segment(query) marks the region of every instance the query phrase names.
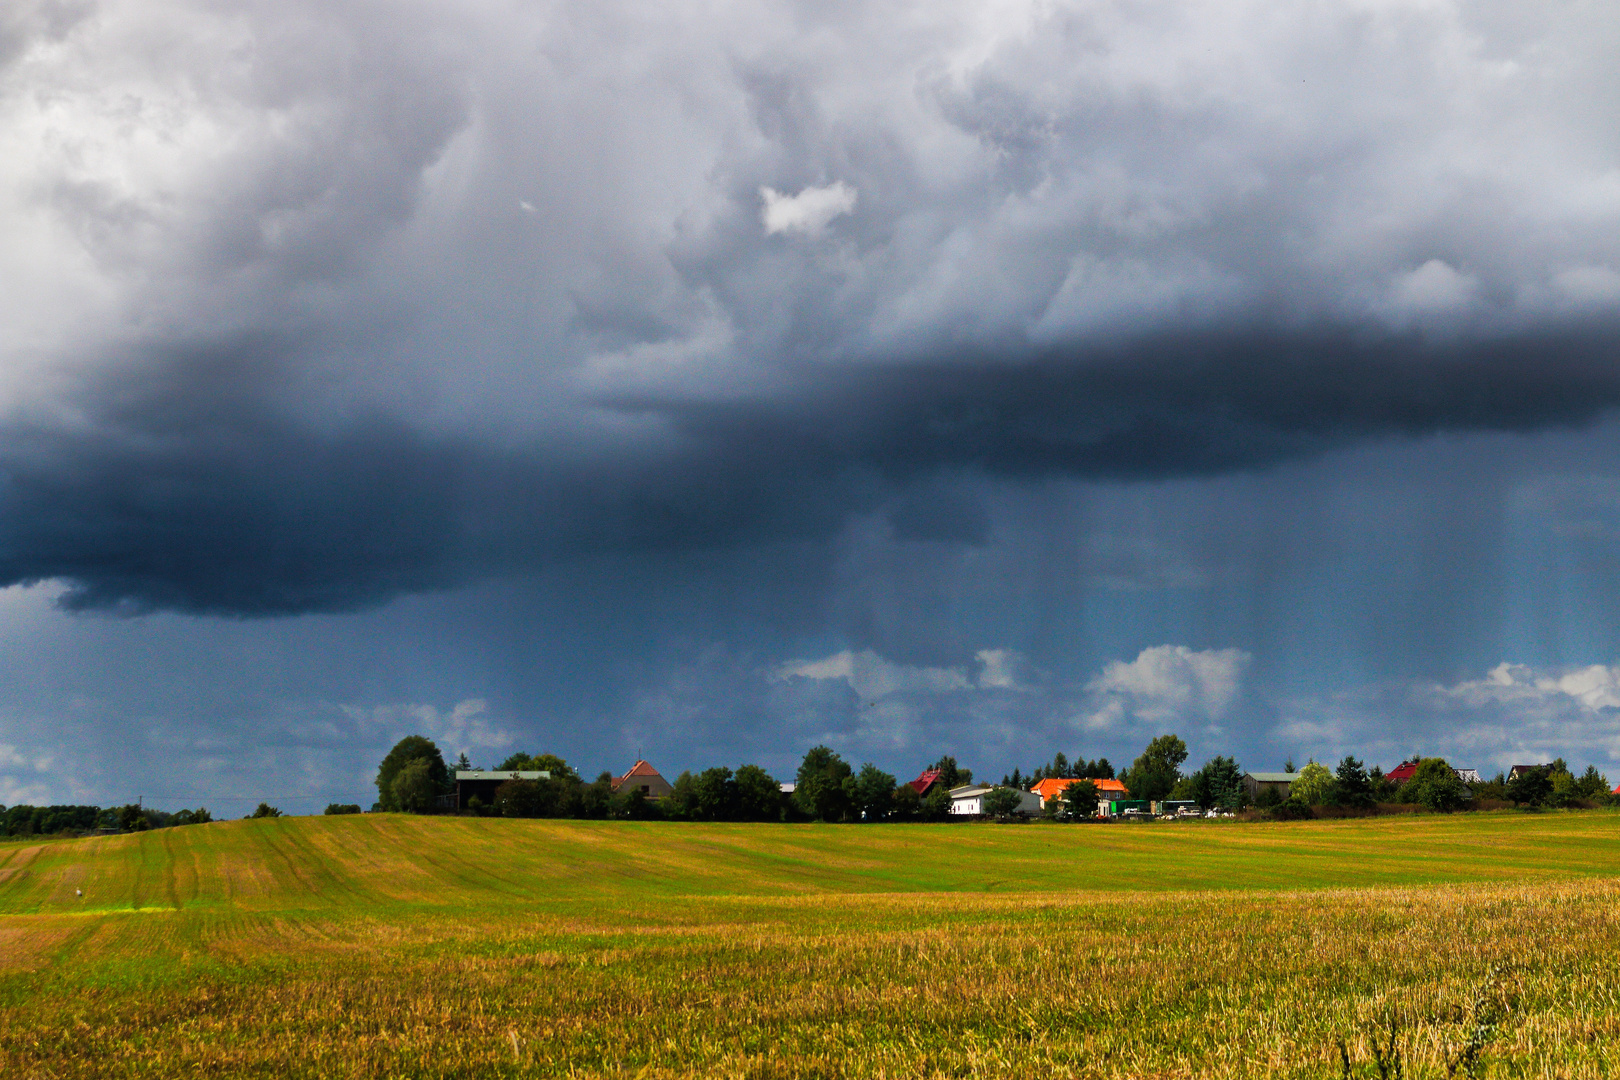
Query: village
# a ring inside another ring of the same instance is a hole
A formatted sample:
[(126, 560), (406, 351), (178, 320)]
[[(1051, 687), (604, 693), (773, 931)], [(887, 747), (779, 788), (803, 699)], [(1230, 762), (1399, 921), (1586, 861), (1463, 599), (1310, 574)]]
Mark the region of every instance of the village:
[[(595, 783), (607, 797), (600, 814), (586, 812), (577, 816), (661, 817), (676, 820), (821, 820), (828, 821), (985, 820), (1130, 821), (1319, 816), (1312, 807), (1341, 812), (1376, 812), (1380, 806), (1444, 811), (1474, 808), (1605, 805), (1620, 795), (1593, 766), (1577, 778), (1563, 761), (1516, 765), (1488, 781), (1474, 768), (1455, 768), (1438, 758), (1410, 758), (1386, 773), (1347, 756), (1333, 772), (1313, 760), (1297, 770), (1291, 761), (1280, 771), (1243, 771), (1229, 758), (1216, 757), (1191, 775), (1178, 771), (1186, 749), (1174, 735), (1157, 738), (1134, 764), (1117, 776), (1105, 759), (1068, 763), (1062, 754), (1027, 778), (1016, 772), (995, 783), (979, 781), (947, 755), (904, 784), (868, 764), (856, 771), (823, 746), (809, 752), (794, 781), (776, 782), (755, 765), (681, 773), (673, 783), (644, 759), (620, 775), (603, 774)], [(560, 801), (546, 814), (531, 795), (556, 782), (584, 787), (561, 760), (518, 756), (499, 769), (454, 769), (454, 790), (435, 801), (437, 811), (511, 816), (567, 816)], [(520, 768), (525, 765), (549, 764), (554, 768)]]

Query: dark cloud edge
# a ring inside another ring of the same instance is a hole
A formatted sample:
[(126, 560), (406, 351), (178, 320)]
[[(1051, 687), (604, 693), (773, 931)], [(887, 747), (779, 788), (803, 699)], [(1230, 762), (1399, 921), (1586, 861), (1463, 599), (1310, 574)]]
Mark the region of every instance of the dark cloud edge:
[(302, 418), (286, 389), (278, 345), (258, 339), (184, 354), (100, 377), (77, 402), (89, 424), (8, 423), (0, 432), (0, 584), (63, 580), (66, 608), (251, 617), (354, 610), (592, 552), (695, 548), (832, 535), (847, 518), (944, 473), (969, 471), (1009, 479), (1150, 480), (1262, 469), (1371, 439), (1455, 432), (1528, 432), (1588, 425), (1620, 406), (1620, 338), (1610, 326), (1442, 343), (1345, 331), (1163, 335), (1104, 350), (1058, 349), (876, 366), (784, 370), (792, 394), (727, 401), (642, 393), (600, 397), (593, 406), (659, 418), (677, 435), (663, 454), (592, 460), (546, 450), (492, 451), (472, 436), (428, 436), (401, 419), (372, 415), (320, 426)]

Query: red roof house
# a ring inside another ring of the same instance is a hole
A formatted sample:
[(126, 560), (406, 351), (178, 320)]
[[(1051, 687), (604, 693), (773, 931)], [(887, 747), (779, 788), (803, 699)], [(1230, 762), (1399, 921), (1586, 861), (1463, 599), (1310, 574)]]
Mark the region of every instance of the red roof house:
[(941, 775), (941, 770), (931, 769), (925, 771), (907, 785), (913, 788), (919, 796), (926, 795), (931, 788), (938, 782)]
[(650, 764), (643, 760), (638, 760), (632, 768), (624, 775), (616, 778), (611, 782), (611, 791), (632, 790), (638, 787), (648, 799), (659, 799), (672, 793), (672, 787)]
[(1416, 760), (1403, 763), (1386, 774), (1386, 779), (1397, 785), (1404, 784), (1412, 778), (1419, 764)]

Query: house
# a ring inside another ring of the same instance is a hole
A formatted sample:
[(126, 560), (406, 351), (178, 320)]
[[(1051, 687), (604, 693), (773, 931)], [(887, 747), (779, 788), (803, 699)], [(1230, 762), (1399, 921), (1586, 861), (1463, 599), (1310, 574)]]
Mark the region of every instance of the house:
[(1062, 800), (1065, 792), (1069, 785), (1080, 782), (1073, 778), (1046, 778), (1036, 784), (1028, 790), (1039, 799), (1040, 805), (1044, 810), (1049, 800)]
[[(1414, 774), (1419, 764), (1419, 760), (1406, 761), (1386, 774), (1386, 778), (1397, 786), (1408, 782)], [(1482, 783), (1481, 777), (1477, 769), (1452, 767), (1458, 778), (1465, 783)]]
[(1419, 764), (1418, 760), (1402, 761), (1399, 766), (1387, 773), (1385, 778), (1393, 784), (1399, 786), (1409, 781), (1414, 774)]
[(926, 796), (933, 787), (939, 783), (942, 771), (938, 769), (930, 769), (925, 771), (912, 781), (908, 782), (908, 786), (915, 790), (919, 796)]
[(1029, 790), (1037, 796), (1043, 809), (1049, 799), (1056, 798), (1061, 799), (1068, 786), (1075, 783), (1090, 782), (1094, 787), (1100, 802), (1129, 798), (1124, 782), (1112, 779), (1070, 778), (1048, 778), (1039, 782)]
[(1125, 800), (1129, 798), (1129, 790), (1123, 781), (1116, 779), (1096, 779), (1092, 781), (1096, 786), (1099, 798), (1114, 801)]
[(1551, 771), (1551, 764), (1543, 764), (1514, 765), (1509, 771), (1508, 776), (1509, 781), (1517, 779), (1521, 776), (1528, 773), (1539, 770), (1547, 772)]
[(781, 794), (791, 796), (796, 792), (797, 785), (795, 781), (779, 782), (779, 790)]
[(1277, 792), (1281, 798), (1286, 799), (1290, 792), (1291, 786), (1299, 774), (1292, 772), (1254, 772), (1242, 774), (1241, 781), (1251, 803), (1257, 801), (1262, 792), (1273, 790)]
[[(950, 799), (949, 814), (961, 816), (983, 816), (986, 812), (983, 807), (984, 797), (997, 786), (989, 784), (967, 784), (950, 790)], [(1033, 792), (1018, 791), (1021, 805), (1013, 812), (1032, 816), (1041, 813), (1041, 802)]]
[(672, 787), (650, 764), (643, 760), (638, 760), (627, 773), (612, 780), (611, 788), (614, 793), (627, 792), (638, 788), (648, 800), (658, 800), (672, 793)]
[(503, 783), (514, 780), (532, 780), (551, 779), (550, 771), (457, 770), (455, 774), (456, 790), (453, 799), (453, 809), (468, 809), (471, 799), (478, 798), (481, 804), (487, 806), (492, 804), (497, 790)]

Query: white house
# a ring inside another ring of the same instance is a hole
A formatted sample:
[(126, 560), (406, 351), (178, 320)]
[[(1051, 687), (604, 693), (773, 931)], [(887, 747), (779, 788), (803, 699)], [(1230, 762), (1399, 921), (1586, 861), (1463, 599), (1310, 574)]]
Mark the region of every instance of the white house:
[[(949, 812), (954, 815), (979, 816), (985, 814), (984, 799), (997, 785), (983, 784), (970, 784), (951, 789)], [(1020, 801), (1015, 813), (1037, 816), (1041, 813), (1041, 799), (1032, 792), (1009, 789), (1017, 792)]]

